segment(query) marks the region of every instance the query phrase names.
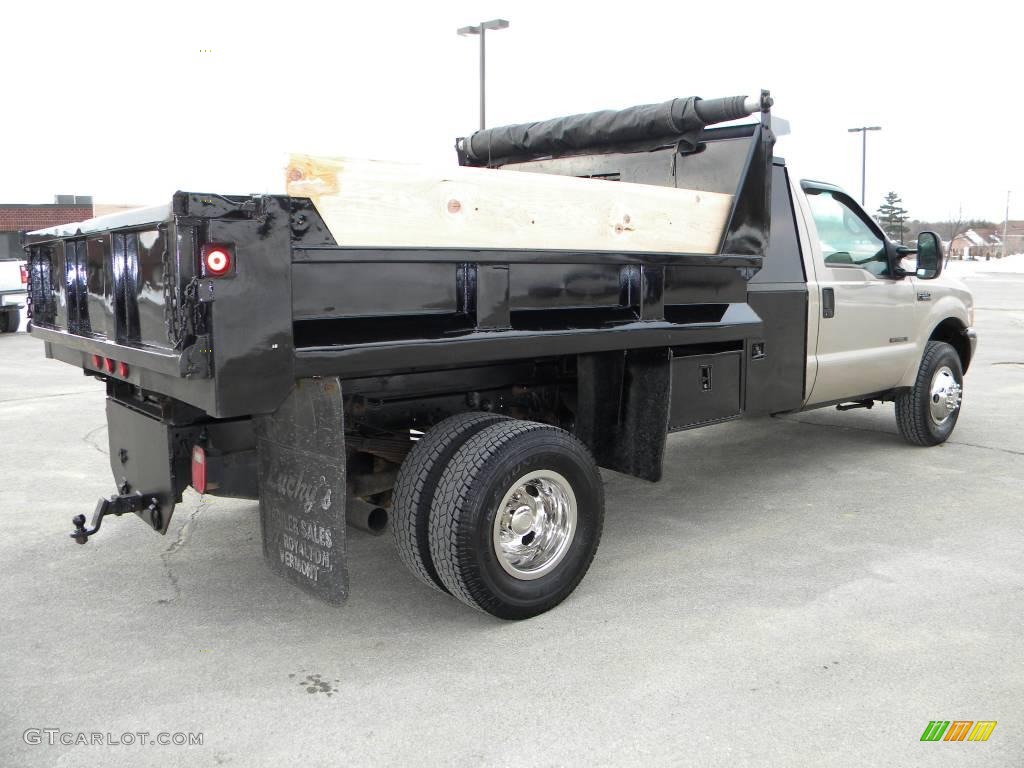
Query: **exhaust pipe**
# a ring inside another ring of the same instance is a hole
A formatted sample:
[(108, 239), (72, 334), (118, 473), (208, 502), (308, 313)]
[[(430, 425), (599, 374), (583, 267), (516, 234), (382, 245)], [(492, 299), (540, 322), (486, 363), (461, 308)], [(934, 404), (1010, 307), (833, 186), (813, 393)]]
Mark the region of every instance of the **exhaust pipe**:
[(386, 529), (388, 520), (388, 513), (384, 508), (367, 502), (360, 498), (349, 496), (346, 501), (346, 519), (349, 526), (373, 535), (382, 535)]

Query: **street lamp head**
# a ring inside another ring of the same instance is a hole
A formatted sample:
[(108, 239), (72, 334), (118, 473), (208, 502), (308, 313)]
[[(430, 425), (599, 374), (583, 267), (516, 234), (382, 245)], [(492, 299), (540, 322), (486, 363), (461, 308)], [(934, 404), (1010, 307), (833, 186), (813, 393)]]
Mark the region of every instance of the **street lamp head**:
[(509, 28), (509, 21), (502, 19), (493, 19), (491, 20), (482, 22), (478, 25), (474, 26), (467, 26), (457, 29), (457, 34), (461, 36), (474, 35), (478, 35), (485, 30), (499, 30)]

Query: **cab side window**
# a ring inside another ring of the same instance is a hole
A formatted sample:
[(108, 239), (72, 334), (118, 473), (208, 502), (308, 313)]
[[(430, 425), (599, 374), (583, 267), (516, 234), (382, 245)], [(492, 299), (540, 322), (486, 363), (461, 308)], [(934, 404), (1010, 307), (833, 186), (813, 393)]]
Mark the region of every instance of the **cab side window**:
[(840, 197), (827, 190), (808, 190), (807, 197), (815, 223), (824, 261), (829, 266), (851, 266), (864, 268), (876, 275), (885, 275), (888, 269), (884, 240)]

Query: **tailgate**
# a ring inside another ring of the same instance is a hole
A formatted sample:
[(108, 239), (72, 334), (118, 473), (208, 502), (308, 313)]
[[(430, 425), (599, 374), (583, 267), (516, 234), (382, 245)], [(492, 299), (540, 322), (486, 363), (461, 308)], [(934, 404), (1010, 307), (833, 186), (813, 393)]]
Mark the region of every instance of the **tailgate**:
[[(210, 372), (201, 357), (193, 355), (190, 348), (205, 331), (202, 313), (187, 305), (186, 288), (196, 277), (187, 260), (183, 264), (178, 254), (192, 250), (190, 230), (177, 224), (169, 204), (29, 233), (29, 302), (33, 333), (47, 342), (50, 355), (92, 371), (141, 384), (146, 372), (173, 377), (203, 377)], [(202, 400), (202, 387), (194, 387), (190, 400)]]
[[(111, 215), (28, 234), (30, 331), (47, 343), (47, 354), (113, 381), (120, 381), (194, 405), (212, 416), (246, 415), (274, 409), (291, 387), (290, 244), (287, 214), (288, 198), (234, 198), (178, 192), (171, 204)], [(235, 258), (230, 271), (222, 275), (203, 273), (202, 252), (213, 244), (223, 244)], [(218, 324), (213, 322), (215, 301)]]
[(169, 206), (160, 206), (31, 233), (30, 237), (38, 242), (29, 246), (30, 290), (34, 323), (91, 338), (152, 346), (164, 350), (176, 347), (176, 339), (168, 335), (168, 326), (177, 292), (174, 278), (190, 276), (176, 274), (173, 243), (176, 233)]

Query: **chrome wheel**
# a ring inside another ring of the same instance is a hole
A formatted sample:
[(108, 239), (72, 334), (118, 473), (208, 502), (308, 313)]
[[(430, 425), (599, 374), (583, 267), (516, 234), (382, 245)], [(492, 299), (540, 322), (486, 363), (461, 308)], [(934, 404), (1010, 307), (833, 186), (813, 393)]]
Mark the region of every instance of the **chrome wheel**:
[(929, 400), (929, 411), (932, 421), (937, 425), (941, 425), (951, 417), (960, 407), (962, 399), (962, 387), (957, 381), (951, 368), (947, 366), (943, 366), (936, 370), (931, 382)]
[(577, 502), (570, 483), (559, 473), (547, 469), (529, 473), (517, 480), (502, 498), (494, 521), (492, 537), (494, 549), (498, 562), (505, 571), (517, 579), (526, 580), (537, 579), (552, 571), (564, 557), (572, 542), (577, 526)]

